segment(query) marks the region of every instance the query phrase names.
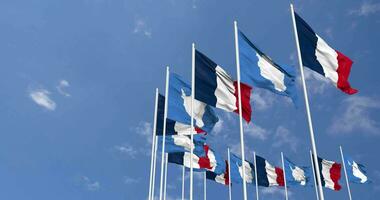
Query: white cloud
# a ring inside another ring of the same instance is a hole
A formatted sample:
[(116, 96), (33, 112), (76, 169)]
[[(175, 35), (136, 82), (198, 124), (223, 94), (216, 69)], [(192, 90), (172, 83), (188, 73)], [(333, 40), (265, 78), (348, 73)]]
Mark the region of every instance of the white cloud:
[(139, 153), (133, 146), (126, 144), (122, 145), (117, 145), (113, 147), (114, 150), (121, 154), (125, 155), (130, 158), (136, 158), (136, 155)]
[(348, 12), (351, 14), (352, 14), (360, 16), (370, 16), (368, 15), (374, 14), (380, 12), (380, 3), (362, 2), (361, 6), (357, 9), (355, 9)]
[(98, 191), (100, 188), (100, 183), (97, 181), (92, 181), (89, 177), (85, 176), (81, 176), (79, 180), (80, 183), (86, 190), (91, 191)]
[(287, 145), (291, 150), (295, 152), (297, 148), (299, 141), (297, 137), (292, 134), (291, 133), (288, 129), (283, 126), (279, 126), (276, 130), (274, 137), (273, 147), (282, 147)]
[(152, 37), (152, 33), (151, 28), (149, 28), (145, 20), (140, 18), (136, 20), (135, 21), (135, 25), (133, 31), (133, 33), (138, 34), (142, 34), (148, 38), (151, 38)]
[[(269, 196), (279, 196), (284, 197), (285, 195), (285, 191), (283, 187), (279, 188), (280, 187), (266, 187), (264, 188), (260, 188), (260, 190), (261, 194)], [(292, 194), (288, 189), (288, 196), (291, 196)]]
[(265, 110), (271, 107), (275, 101), (275, 99), (274, 94), (268, 91), (257, 89), (256, 90), (252, 92), (254, 93), (252, 95), (251, 102), (253, 102), (253, 110)]
[(63, 90), (66, 90), (64, 89), (70, 86), (69, 82), (66, 80), (60, 80), (60, 81), (57, 87), (56, 87), (58, 92), (62, 95), (68, 97), (72, 96), (71, 95)]
[[(304, 74), (308, 91), (314, 94), (324, 94), (327, 88), (332, 87), (332, 83), (326, 78), (319, 74), (311, 70), (306, 67), (304, 67)], [(301, 88), (302, 88), (301, 76), (298, 78), (298, 82)]]
[(244, 125), (244, 133), (248, 136), (262, 140), (266, 140), (270, 134), (269, 131), (257, 125), (258, 124), (249, 123)]
[(141, 122), (140, 122), (138, 126), (135, 128), (135, 132), (140, 135), (146, 138), (150, 145), (152, 143), (152, 139), (153, 135), (152, 137), (153, 132), (152, 128), (152, 124), (148, 122), (143, 122), (145, 121)]
[(221, 119), (219, 119), (219, 120), (215, 125), (213, 129), (214, 134), (217, 135), (218, 135), (222, 132), (223, 128), (224, 121)]
[(334, 117), (331, 125), (328, 131), (335, 134), (351, 133), (355, 130), (361, 133), (366, 133), (370, 134), (379, 135), (380, 133), (380, 127), (378, 121), (373, 119), (370, 114), (370, 110), (376, 109), (380, 109), (379, 100), (368, 97), (361, 96), (355, 95), (356, 96), (351, 96), (342, 101), (342, 105), (340, 109)]
[(38, 105), (48, 110), (53, 111), (56, 109), (56, 103), (49, 97), (50, 93), (48, 90), (39, 88), (41, 89), (34, 89), (29, 91), (29, 95), (32, 100)]
[(135, 184), (141, 181), (139, 180), (141, 179), (138, 179), (130, 177), (124, 177), (124, 183), (127, 184)]

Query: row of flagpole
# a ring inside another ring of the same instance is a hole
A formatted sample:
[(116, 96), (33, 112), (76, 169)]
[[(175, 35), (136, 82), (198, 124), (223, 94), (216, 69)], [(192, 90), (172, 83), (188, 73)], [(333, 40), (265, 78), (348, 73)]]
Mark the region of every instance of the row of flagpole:
[[(309, 130), (312, 150), (310, 152), (311, 159), (312, 163), (318, 163), (317, 151), (311, 114), (310, 109), (308, 96), (303, 67), (302, 59), (296, 25), (293, 5), (290, 4), (293, 28), (297, 51), (299, 67), (301, 75), (302, 85)], [(162, 200), (166, 198), (166, 186), (167, 164), (167, 157), (165, 157), (165, 147), (166, 125), (168, 101), (169, 73), (169, 66), (166, 70), (165, 101), (163, 127), (163, 135), (161, 157), (161, 169), (159, 199)], [(242, 106), (240, 82), (240, 65), (239, 52), (238, 29), (237, 23), (235, 20), (234, 25), (235, 47), (237, 76), (239, 120), (240, 139), (241, 149), (241, 156), (244, 163), (245, 159), (244, 136), (242, 110)], [(149, 199), (154, 200), (155, 176), (157, 146), (156, 129), (158, 93), (158, 89), (156, 89), (156, 94), (155, 111), (153, 131), (151, 165), (149, 187)], [(191, 88), (191, 130), (194, 130), (194, 112), (195, 82), (195, 45), (193, 42), (192, 47), (192, 65)], [(324, 196), (319, 166), (320, 165), (316, 165), (312, 167), (313, 169), (314, 178), (316, 189), (316, 195), (318, 200), (324, 200)], [(190, 162), (190, 186), (189, 190), (190, 200), (193, 200), (193, 163)], [(244, 200), (247, 200), (247, 195), (246, 176), (244, 164), (242, 168), (243, 188), (243, 196)], [(259, 200), (256, 164), (256, 157), (254, 152), (256, 192), (256, 199)], [(185, 174), (185, 169), (183, 166), (182, 179), (182, 199), (184, 199), (184, 194), (185, 186), (184, 182)], [(352, 200), (351, 194), (348, 181), (345, 164), (343, 161), (344, 170), (346, 177), (346, 181), (350, 200)], [(285, 177), (285, 192), (286, 200), (288, 199), (287, 186)], [(190, 148), (190, 161), (193, 160), (193, 148)], [(204, 199), (206, 199), (206, 180), (204, 182)], [(231, 200), (231, 183), (229, 183), (229, 199)], [(344, 161), (344, 157), (342, 149), (340, 148), (342, 160)], [(283, 154), (281, 152), (282, 163), (284, 169)], [(228, 160), (230, 160), (229, 148), (228, 150)], [(193, 141), (193, 134), (191, 134), (191, 141)], [(204, 174), (204, 179), (206, 179), (206, 173)], [(230, 178), (228, 182), (232, 182)], [(231, 175), (229, 172), (229, 179)]]

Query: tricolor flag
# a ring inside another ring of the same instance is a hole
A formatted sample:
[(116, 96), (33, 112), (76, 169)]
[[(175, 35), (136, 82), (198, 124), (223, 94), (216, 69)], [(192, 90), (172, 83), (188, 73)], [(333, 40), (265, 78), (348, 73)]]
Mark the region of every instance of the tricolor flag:
[[(188, 152), (177, 152), (175, 153), (168, 153), (168, 162), (171, 163), (172, 163), (185, 166), (185, 167), (190, 168), (190, 155), (192, 155)], [(193, 153), (193, 158), (192, 163), (193, 169), (208, 169), (210, 165), (210, 164), (206, 162), (204, 162), (204, 159), (202, 159), (194, 154)]]
[[(204, 145), (206, 141), (206, 137), (202, 135), (194, 135), (194, 142), (191, 142), (191, 140), (190, 136), (186, 135), (169, 135), (165, 137), (165, 152), (169, 153), (180, 152), (190, 152), (192, 147), (193, 149), (194, 154), (198, 155), (199, 156), (205, 156)], [(163, 137), (159, 137), (159, 142), (162, 142)]]
[(297, 96), (295, 84), (295, 78), (296, 76), (293, 67), (285, 66), (281, 66), (272, 61), (270, 58), (261, 51), (239, 30), (238, 32), (239, 52), (241, 75), (241, 82), (242, 82), (251, 86), (255, 86), (269, 90), (277, 94), (287, 96), (291, 98), (296, 105), (297, 103)]
[[(233, 154), (231, 154), (231, 159), (230, 157), (231, 165), (230, 163), (231, 171), (231, 181), (235, 183), (243, 183), (243, 170), (242, 168), (243, 166), (241, 158)], [(244, 161), (245, 173), (246, 183), (253, 184), (255, 180), (254, 177), (254, 165), (251, 163), (247, 161)]]
[[(222, 109), (229, 112), (234, 112), (239, 113), (238, 107), (239, 109), (238, 91), (237, 82), (233, 80), (229, 74), (220, 66), (218, 65), (209, 58), (200, 52), (196, 50), (195, 55), (195, 99), (196, 99), (214, 107)], [(244, 119), (249, 123), (251, 119), (251, 110), (250, 99), (251, 87), (242, 83), (241, 82), (242, 110), (242, 114)]]
[(352, 63), (351, 59), (346, 56), (345, 55), (329, 46), (320, 36), (316, 34), (310, 26), (295, 12), (295, 18), (300, 48), (303, 65), (309, 68), (327, 78), (338, 88), (344, 92), (351, 95), (357, 93), (357, 90), (351, 87), (348, 81), (351, 69)]
[[(192, 130), (190, 125), (181, 123), (167, 118), (166, 121), (166, 135), (187, 135), (200, 133), (204, 133), (204, 131), (199, 128), (195, 127)], [(165, 98), (163, 95), (159, 94), (158, 100), (157, 119), (156, 126), (157, 124), (156, 135), (161, 136), (163, 135), (163, 130), (164, 110)]]
[[(169, 81), (169, 90), (168, 113), (168, 118), (184, 124), (191, 124), (191, 89), (190, 85), (185, 82), (179, 75), (170, 72)], [(208, 133), (210, 132), (218, 121), (219, 120), (214, 111), (211, 107), (204, 103), (200, 101), (194, 99), (194, 117), (195, 123), (193, 124)]]
[(258, 185), (266, 187), (277, 186), (284, 186), (284, 174), (282, 169), (281, 168), (272, 166), (267, 160), (261, 157), (256, 155), (256, 167), (257, 171)]
[(337, 163), (333, 161), (326, 160), (319, 157), (318, 158), (318, 163), (320, 171), (322, 186), (333, 190), (338, 191), (341, 189), (341, 184), (340, 186), (339, 181), (341, 177), (341, 164)]
[(206, 171), (206, 178), (210, 180), (212, 180), (216, 182), (221, 184), (226, 185), (228, 186), (229, 184), (229, 166), (227, 161), (225, 161), (226, 164), (226, 168), (224, 173), (220, 174), (219, 175), (215, 173), (210, 171)]
[(305, 186), (309, 184), (310, 184), (310, 178), (312, 177), (310, 168), (308, 167), (301, 167), (297, 166), (287, 158), (285, 158), (284, 161), (284, 165), (286, 177), (287, 185), (296, 185)]
[(356, 162), (349, 156), (345, 155), (344, 157), (345, 159), (345, 163), (347, 174), (349, 181), (355, 183), (359, 183), (363, 184), (365, 183), (369, 183), (369, 180), (366, 174), (366, 171), (364, 166)]

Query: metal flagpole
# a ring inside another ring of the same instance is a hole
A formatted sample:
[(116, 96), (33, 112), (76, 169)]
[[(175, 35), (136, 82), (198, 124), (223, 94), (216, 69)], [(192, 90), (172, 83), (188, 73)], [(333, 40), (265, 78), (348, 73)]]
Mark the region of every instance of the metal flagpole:
[(168, 153), (165, 153), (165, 171), (164, 186), (164, 192), (163, 199), (166, 200), (167, 183), (167, 179), (168, 163)]
[(288, 194), (287, 187), (286, 172), (285, 168), (284, 159), (283, 152), (281, 152), (282, 165), (284, 178), (285, 195), (285, 199), (288, 200)]
[[(192, 43), (192, 67), (191, 86), (191, 131), (194, 130), (194, 107), (195, 89), (195, 45), (196, 44)], [(193, 200), (193, 148), (191, 148), (190, 157), (190, 200)], [(191, 139), (192, 143), (194, 141), (193, 134), (192, 132), (191, 134)]]
[(153, 165), (155, 157), (154, 154), (155, 143), (156, 131), (157, 112), (158, 102), (158, 88), (156, 88), (155, 101), (154, 119), (153, 125), (152, 142), (151, 159), (150, 174), (149, 191), (149, 195), (148, 199), (152, 200), (152, 194), (153, 176)]
[(312, 167), (313, 177), (315, 189), (317, 200), (319, 200), (318, 188), (317, 183), (315, 172), (314, 161), (313, 163), (313, 158), (311, 150), (310, 151), (310, 156)]
[(231, 169), (230, 154), (230, 150), (228, 147), (227, 151), (228, 149), (228, 172), (229, 184), (228, 182), (229, 186), (228, 185), (229, 189), (229, 200), (232, 200), (232, 193), (231, 188), (232, 190), (231, 185)]
[(167, 117), (168, 101), (169, 97), (168, 99), (169, 90), (168, 92), (169, 84), (169, 66), (167, 66), (166, 71), (166, 77), (165, 96), (165, 102), (164, 111), (163, 130), (162, 142), (161, 161), (161, 168), (160, 187), (160, 191), (159, 200), (162, 200), (163, 190), (164, 168), (165, 160), (164, 155), (165, 157), (165, 148), (166, 130), (166, 121)]
[(204, 173), (204, 200), (207, 200), (207, 189), (206, 182), (207, 184), (206, 179), (206, 170)]
[[(238, 33), (237, 23), (238, 22), (234, 21), (234, 25), (235, 43), (236, 57), (237, 77), (238, 90), (239, 112), (239, 117), (240, 133), (241, 153), (242, 158), (243, 162), (244, 163), (245, 159), (244, 137), (243, 128), (242, 105), (241, 95), (240, 76), (240, 65), (239, 52)], [(246, 177), (244, 164), (243, 165), (242, 169), (243, 177), (243, 190), (244, 200), (247, 200), (247, 194)]]
[(151, 200), (154, 200), (155, 188), (155, 184), (156, 170), (157, 156), (158, 140), (158, 136), (155, 136), (155, 140), (154, 141), (155, 145), (154, 154), (153, 172), (152, 185), (152, 187)]
[(186, 200), (184, 199), (185, 193), (184, 195), (185, 191), (185, 165), (183, 165), (182, 168), (182, 200)]
[(345, 162), (343, 151), (341, 146), (340, 145), (340, 150), (343, 166), (345, 175), (347, 187), (349, 198), (351, 200), (352, 200), (351, 192), (348, 178), (347, 173)]
[(254, 153), (254, 164), (255, 178), (256, 194), (256, 200), (259, 200), (259, 196), (258, 183), (257, 168), (256, 158), (256, 154), (254, 150), (253, 155)]
[[(313, 156), (315, 163), (318, 163), (317, 154), (316, 144), (315, 141), (313, 128), (311, 116), (307, 91), (306, 86), (304, 75), (302, 59), (301, 54), (298, 37), (297, 29), (295, 19), (293, 4), (290, 4), (294, 31), (298, 56), (299, 67), (300, 69), (303, 88), (304, 93), (304, 97), (306, 108), (307, 115), (310, 134), (311, 142), (312, 146)], [(319, 165), (316, 165), (316, 170), (318, 185), (321, 200), (324, 200), (324, 196), (320, 177)]]

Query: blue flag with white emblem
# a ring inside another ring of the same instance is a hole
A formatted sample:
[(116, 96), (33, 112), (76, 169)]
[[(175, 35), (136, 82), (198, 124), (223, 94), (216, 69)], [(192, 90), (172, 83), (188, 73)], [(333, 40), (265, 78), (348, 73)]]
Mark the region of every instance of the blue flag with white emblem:
[(347, 175), (350, 182), (363, 184), (368, 183), (370, 182), (367, 176), (367, 174), (364, 166), (356, 162), (349, 156), (345, 155), (345, 164), (347, 172)]
[(310, 167), (303, 167), (297, 166), (291, 161), (287, 158), (285, 156), (284, 161), (284, 168), (286, 176), (286, 181), (288, 185), (300, 186), (304, 186), (311, 185), (311, 180), (310, 180), (313, 176), (312, 177), (312, 172)]

